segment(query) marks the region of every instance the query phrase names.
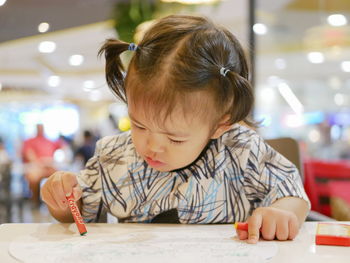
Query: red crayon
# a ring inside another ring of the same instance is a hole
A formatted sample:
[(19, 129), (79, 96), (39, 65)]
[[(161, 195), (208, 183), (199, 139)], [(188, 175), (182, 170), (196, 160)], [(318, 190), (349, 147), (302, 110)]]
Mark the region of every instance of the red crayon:
[(75, 222), (79, 231), (80, 235), (85, 235), (87, 232), (84, 222), (82, 218), (79, 210), (74, 199), (73, 193), (68, 197), (66, 197), (67, 200), (72, 214)]

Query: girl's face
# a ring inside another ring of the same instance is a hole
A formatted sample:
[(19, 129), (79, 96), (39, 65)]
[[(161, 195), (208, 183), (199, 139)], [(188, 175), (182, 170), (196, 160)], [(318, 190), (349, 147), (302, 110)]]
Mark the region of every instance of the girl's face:
[(153, 121), (153, 116), (146, 116), (147, 112), (140, 107), (133, 107), (129, 103), (129, 114), (131, 121), (131, 134), (133, 142), (139, 155), (153, 168), (159, 171), (169, 171), (185, 167), (194, 161), (205, 147), (212, 136), (212, 127), (210, 123), (204, 123), (197, 117), (189, 118), (185, 118), (182, 112), (177, 114), (176, 110), (165, 122), (164, 127), (160, 127)]

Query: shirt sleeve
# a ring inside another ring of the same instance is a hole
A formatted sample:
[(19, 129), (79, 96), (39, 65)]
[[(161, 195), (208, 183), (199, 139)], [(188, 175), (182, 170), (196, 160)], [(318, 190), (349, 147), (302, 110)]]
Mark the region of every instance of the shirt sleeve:
[(100, 164), (99, 159), (102, 146), (101, 145), (101, 141), (99, 141), (96, 146), (95, 154), (87, 163), (84, 170), (79, 173), (77, 177), (79, 185), (82, 189), (82, 216), (85, 222), (97, 222), (102, 211), (102, 185), (100, 173)]
[(251, 142), (252, 142), (249, 156), (247, 161), (247, 165), (244, 177), (244, 188), (247, 198), (251, 205), (251, 211), (258, 207), (268, 206), (277, 200), (284, 197), (298, 197), (307, 201), (310, 208), (310, 202), (305, 192), (303, 185), (302, 180), (297, 168), (288, 160), (263, 141), (261, 137), (257, 135), (255, 135)]

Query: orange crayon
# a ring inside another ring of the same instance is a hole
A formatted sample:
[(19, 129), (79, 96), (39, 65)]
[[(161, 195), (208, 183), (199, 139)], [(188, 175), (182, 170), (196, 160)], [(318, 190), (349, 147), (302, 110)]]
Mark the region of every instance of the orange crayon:
[(73, 193), (68, 197), (66, 197), (69, 206), (75, 222), (79, 231), (80, 235), (84, 235), (87, 233), (87, 229), (86, 228), (83, 220), (79, 210), (74, 199)]
[[(248, 231), (248, 223), (246, 222), (238, 222), (234, 223), (235, 230), (236, 229), (241, 230)], [(260, 229), (261, 231), (261, 228)]]
[(248, 231), (248, 223), (246, 222), (235, 222), (234, 225), (235, 229)]

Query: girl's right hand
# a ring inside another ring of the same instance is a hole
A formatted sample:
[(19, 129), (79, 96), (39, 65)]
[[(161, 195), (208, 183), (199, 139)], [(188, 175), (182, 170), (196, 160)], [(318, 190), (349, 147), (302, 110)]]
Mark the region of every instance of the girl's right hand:
[(58, 171), (51, 175), (41, 189), (41, 195), (42, 199), (52, 210), (59, 211), (64, 211), (68, 209), (68, 203), (66, 197), (71, 195), (72, 191), (74, 196), (75, 201), (78, 201), (82, 195), (82, 191), (78, 184), (75, 174), (70, 172)]

